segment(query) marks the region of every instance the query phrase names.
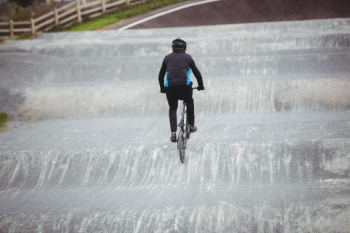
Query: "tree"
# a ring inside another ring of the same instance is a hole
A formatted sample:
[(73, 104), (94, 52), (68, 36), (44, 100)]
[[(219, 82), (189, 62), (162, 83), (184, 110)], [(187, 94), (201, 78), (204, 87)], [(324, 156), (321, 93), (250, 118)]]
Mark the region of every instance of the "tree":
[(23, 7), (23, 8), (33, 4), (33, 0), (11, 0), (11, 2), (14, 2)]

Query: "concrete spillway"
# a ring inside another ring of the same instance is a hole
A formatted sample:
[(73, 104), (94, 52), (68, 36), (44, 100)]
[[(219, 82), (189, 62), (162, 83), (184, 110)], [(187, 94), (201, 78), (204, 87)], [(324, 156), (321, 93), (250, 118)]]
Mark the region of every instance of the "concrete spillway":
[[(0, 230), (6, 232), (348, 232), (350, 225), (350, 65), (350, 19), (306, 21), (141, 30), (43, 34), (37, 40), (7, 42), (0, 46), (0, 90), (1, 110), (10, 113), (14, 119), (9, 125), (9, 131), (0, 134)], [(168, 108), (165, 96), (159, 93), (157, 76), (163, 57), (170, 52), (170, 41), (180, 35), (188, 41), (188, 53), (192, 55), (203, 75), (206, 91), (194, 93), (197, 131), (190, 140), (185, 164), (180, 163), (175, 145), (169, 142)]]

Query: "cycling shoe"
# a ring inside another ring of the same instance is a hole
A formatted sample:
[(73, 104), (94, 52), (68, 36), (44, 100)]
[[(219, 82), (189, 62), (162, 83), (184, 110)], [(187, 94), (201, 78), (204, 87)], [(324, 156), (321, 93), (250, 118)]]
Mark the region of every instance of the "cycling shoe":
[(177, 143), (176, 134), (177, 133), (173, 133), (172, 135), (171, 133), (170, 141), (175, 143), (176, 141)]
[(193, 133), (197, 131), (197, 127), (193, 125), (194, 126), (190, 125), (190, 132)]

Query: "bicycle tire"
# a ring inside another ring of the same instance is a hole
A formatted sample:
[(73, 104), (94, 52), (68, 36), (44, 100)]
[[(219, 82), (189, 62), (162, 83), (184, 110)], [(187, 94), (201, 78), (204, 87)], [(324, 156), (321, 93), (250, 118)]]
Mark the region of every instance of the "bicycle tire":
[(186, 108), (185, 117), (185, 135), (186, 139), (189, 139), (190, 137), (190, 132), (188, 120), (187, 110)]
[(180, 131), (179, 133), (178, 140), (178, 147), (180, 160), (183, 164), (185, 160), (185, 149), (186, 145), (185, 138), (183, 134), (184, 133)]

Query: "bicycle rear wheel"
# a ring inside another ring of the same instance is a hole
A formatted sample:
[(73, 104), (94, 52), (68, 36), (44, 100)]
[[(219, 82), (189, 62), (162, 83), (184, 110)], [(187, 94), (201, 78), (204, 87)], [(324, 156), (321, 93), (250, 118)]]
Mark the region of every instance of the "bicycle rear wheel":
[(186, 145), (186, 141), (185, 136), (181, 130), (178, 137), (178, 147), (180, 160), (183, 164), (185, 160), (185, 153)]
[(185, 135), (186, 139), (189, 139), (190, 137), (190, 132), (188, 120), (187, 110), (186, 109), (185, 118)]

